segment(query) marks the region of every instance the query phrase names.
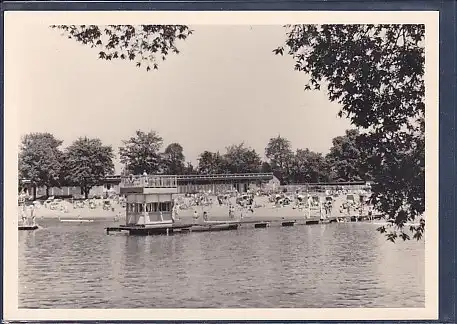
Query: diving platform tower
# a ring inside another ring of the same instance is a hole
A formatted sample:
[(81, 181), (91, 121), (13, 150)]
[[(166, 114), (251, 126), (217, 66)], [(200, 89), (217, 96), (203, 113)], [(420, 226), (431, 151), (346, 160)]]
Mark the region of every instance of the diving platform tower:
[(174, 222), (173, 213), (173, 195), (178, 193), (177, 176), (161, 175), (141, 175), (137, 176), (131, 175), (121, 179), (120, 188), (120, 194), (126, 196), (126, 226), (140, 226), (144, 227), (162, 224), (171, 224)]

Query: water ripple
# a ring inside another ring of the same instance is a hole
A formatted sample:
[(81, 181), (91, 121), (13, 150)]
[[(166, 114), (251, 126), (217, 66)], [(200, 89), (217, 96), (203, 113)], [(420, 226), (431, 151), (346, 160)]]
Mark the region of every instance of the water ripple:
[(390, 244), (371, 227), (363, 224), (336, 224), (328, 226), (300, 226), (288, 228), (275, 227), (259, 230), (242, 229), (238, 231), (168, 236), (134, 237), (105, 235), (103, 228), (106, 224), (101, 223), (88, 225), (63, 225), (49, 222), (41, 231), (19, 233), (19, 306), (26, 308), (209, 308), (246, 307), (252, 308), (289, 307), (424, 307), (424, 244), (415, 242)]

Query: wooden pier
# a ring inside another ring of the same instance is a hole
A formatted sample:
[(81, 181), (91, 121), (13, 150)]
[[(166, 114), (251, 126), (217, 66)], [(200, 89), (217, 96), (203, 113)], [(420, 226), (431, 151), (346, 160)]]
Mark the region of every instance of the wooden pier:
[(268, 222), (259, 222), (261, 223), (256, 223), (254, 224), (254, 228), (266, 228), (270, 226), (270, 223)]
[(227, 224), (223, 224), (203, 225), (197, 225), (193, 226), (190, 228), (190, 232), (201, 232), (220, 231), (224, 231), (237, 230), (241, 224), (237, 223), (225, 223)]
[(19, 225), (18, 228), (18, 230), (27, 230), (29, 231), (38, 229), (40, 227), (37, 225), (25, 225), (23, 226)]
[(294, 226), (296, 221), (285, 221), (287, 222), (282, 222), (281, 225), (284, 226)]
[[(348, 216), (343, 221), (341, 216), (338, 220), (336, 217), (322, 220), (318, 218), (304, 219), (294, 219), (286, 220), (282, 219), (276, 220), (250, 220), (228, 221), (210, 221), (202, 223), (193, 224), (175, 223), (151, 225), (122, 225), (106, 228), (106, 234), (118, 233), (122, 233), (130, 235), (140, 235), (144, 236), (151, 235), (170, 235), (180, 233), (205, 232), (228, 231), (237, 230), (240, 228), (246, 228), (263, 229), (276, 226), (283, 227), (291, 227), (301, 225), (309, 225), (330, 224), (342, 222), (363, 222), (369, 220), (365, 217), (360, 217)], [(378, 219), (381, 217), (374, 217), (371, 219)]]
[(219, 222), (211, 224), (168, 224), (152, 226), (145, 226), (135, 225), (131, 226), (127, 225), (123, 225), (112, 227), (108, 227), (105, 229), (107, 234), (116, 233), (124, 233), (130, 235), (140, 235), (144, 236), (153, 235), (169, 235), (178, 233), (201, 232), (226, 231), (235, 230), (239, 228), (240, 224), (239, 222)]
[(122, 225), (111, 227), (105, 228), (107, 234), (116, 233), (123, 233), (131, 235), (165, 235), (172, 234), (177, 231), (183, 229), (190, 228), (192, 225), (182, 225), (164, 224), (159, 225), (155, 225), (150, 226), (140, 225)]

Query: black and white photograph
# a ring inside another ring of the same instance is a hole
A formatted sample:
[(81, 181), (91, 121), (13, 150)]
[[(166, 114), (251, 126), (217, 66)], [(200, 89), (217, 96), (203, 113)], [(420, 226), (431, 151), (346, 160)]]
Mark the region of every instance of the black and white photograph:
[(302, 319), (437, 319), (438, 289), (438, 12), (277, 12), (202, 12), (56, 12), (6, 12), (5, 17), (5, 202), (4, 211), (6, 312), (16, 319)]

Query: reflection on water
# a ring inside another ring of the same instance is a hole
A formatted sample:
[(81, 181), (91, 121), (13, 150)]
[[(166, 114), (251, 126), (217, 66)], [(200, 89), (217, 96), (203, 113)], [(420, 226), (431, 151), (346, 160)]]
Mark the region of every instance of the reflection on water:
[(106, 236), (103, 223), (81, 224), (61, 224), (51, 221), (43, 224), (44, 228), (34, 232), (19, 232), (19, 307), (24, 308), (226, 308), (234, 307), (263, 308), (294, 307), (302, 308), (341, 307), (424, 307), (424, 242), (389, 243), (375, 231), (376, 225), (365, 223), (345, 223), (326, 225), (283, 227), (263, 229), (243, 229), (236, 231), (213, 233), (198, 233), (170, 236)]

